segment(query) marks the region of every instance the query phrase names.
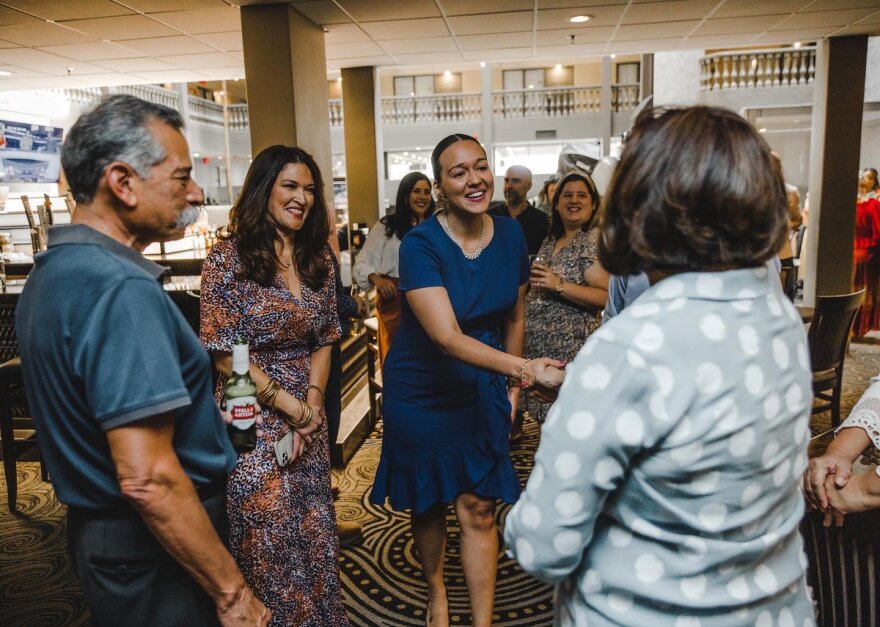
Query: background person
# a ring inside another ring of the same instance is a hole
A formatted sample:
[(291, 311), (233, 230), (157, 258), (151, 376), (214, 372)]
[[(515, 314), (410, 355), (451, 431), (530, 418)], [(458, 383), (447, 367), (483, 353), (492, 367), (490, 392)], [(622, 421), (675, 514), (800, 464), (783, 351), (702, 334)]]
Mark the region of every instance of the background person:
[(352, 269), (354, 279), (361, 289), (366, 290), (372, 286), (376, 287), (376, 310), (380, 363), (384, 363), (392, 339), (400, 322), (400, 299), (397, 288), (399, 277), (399, 247), (404, 236), (412, 228), (434, 213), (435, 206), (428, 177), (419, 172), (411, 172), (402, 178), (397, 192), (395, 212), (382, 218), (370, 231)]
[[(602, 311), (606, 303), (609, 276), (597, 259), (599, 238), (598, 223), (600, 200), (598, 192), (589, 175), (573, 172), (563, 177), (558, 186), (553, 202), (554, 209), (551, 217), (550, 232), (537, 253), (545, 263), (533, 263), (531, 270), (530, 287), (526, 300), (525, 357), (545, 355), (567, 362), (573, 359), (588, 337), (602, 323)], [(549, 406), (527, 397), (524, 407), (541, 422)]]
[(547, 215), (551, 217), (553, 209), (553, 200), (558, 183), (560, 178), (558, 174), (550, 174), (545, 180), (534, 204), (535, 207)]
[(853, 291), (865, 289), (865, 298), (855, 317), (852, 334), (856, 338), (861, 338), (871, 330), (880, 329), (880, 200), (876, 193), (877, 181), (875, 172), (870, 169), (866, 169), (861, 172), (858, 185), (853, 261)]
[(505, 540), (523, 569), (556, 585), (555, 624), (699, 624), (703, 626), (776, 623), (807, 625), (815, 621), (801, 562), (803, 548), (798, 529), (804, 511), (798, 483), (806, 461), (811, 379), (805, 333), (796, 310), (772, 283), (764, 263), (774, 255), (787, 230), (784, 183), (763, 139), (742, 117), (723, 109), (697, 107), (674, 110), (648, 110), (638, 116), (605, 201), (599, 257), (606, 269), (623, 277), (646, 271), (653, 284), (638, 300), (593, 334), (566, 370), (564, 383), (543, 427), (534, 469), (523, 495), (506, 518)]
[[(326, 243), (330, 232), (321, 174), (311, 155), (298, 148), (278, 145), (263, 150), (252, 162), (239, 198), (231, 210), (228, 232), (222, 235), (204, 263), (201, 290), (201, 337), (221, 374), (215, 393), (220, 398), (231, 369), (231, 349), (236, 338), (246, 338), (250, 349), (250, 372), (263, 399), (263, 431), (254, 450), (241, 454), (227, 485), (231, 548), (248, 582), (273, 611), (272, 625), (349, 625), (340, 593), (336, 524), (331, 492), (328, 438), (323, 409), (332, 345), (340, 336), (331, 250)], [(278, 465), (273, 444), (294, 427), (293, 460), (282, 468)]]
[(522, 359), (524, 297), (529, 269), (525, 244), (520, 228), (510, 219), (486, 216), (495, 183), (483, 147), (470, 135), (452, 135), (439, 142), (432, 154), (435, 193), (442, 210), (409, 232), (400, 247), (400, 289), (404, 294), (401, 325), (384, 366), (383, 444), (370, 501), (382, 505), (387, 498), (395, 510), (410, 509), (413, 537), (428, 587), (428, 624), (436, 627), (449, 625), (444, 569), (447, 505), (452, 501), (461, 529), (461, 559), (470, 598), (474, 627), (488, 627), (492, 621), (498, 550), (495, 511), (496, 498), (513, 503), (519, 494), (519, 482), (510, 457), (508, 436), (519, 389), (506, 390), (505, 377), (530, 386), (554, 372), (552, 359)]
[(515, 218), (519, 224), (525, 237), (529, 256), (536, 254), (547, 233), (548, 225), (548, 216), (528, 202), (528, 193), (532, 186), (532, 172), (524, 166), (516, 165), (508, 168), (504, 178), (504, 201), (493, 204), (490, 211), (491, 215)]
[(38, 256), (16, 310), (16, 328), (27, 395), (40, 441), (40, 448), (59, 500), (67, 505), (67, 542), (77, 576), (95, 625), (213, 625), (265, 625), (270, 613), (252, 593), (224, 544), (226, 536), (225, 480), (236, 458), (211, 392), (212, 374), (209, 358), (191, 328), (159, 283), (165, 269), (140, 255), (151, 242), (179, 239), (197, 216), (203, 195), (191, 176), (190, 150), (181, 131), (184, 123), (177, 111), (124, 94), (107, 98), (73, 124), (63, 145), (62, 164), (78, 208), (69, 225), (50, 228), (48, 250)]

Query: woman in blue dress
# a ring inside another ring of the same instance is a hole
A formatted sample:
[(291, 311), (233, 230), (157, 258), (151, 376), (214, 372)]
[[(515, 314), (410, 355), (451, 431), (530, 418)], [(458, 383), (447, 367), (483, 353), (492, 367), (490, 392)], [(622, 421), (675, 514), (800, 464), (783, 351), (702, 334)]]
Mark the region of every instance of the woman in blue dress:
[(382, 504), (387, 497), (395, 510), (410, 509), (413, 536), (428, 587), (428, 625), (449, 625), (443, 566), (446, 541), (446, 507), (451, 501), (461, 528), (461, 559), (472, 607), (474, 627), (491, 626), (499, 542), (494, 522), (496, 499), (515, 503), (521, 489), (510, 458), (508, 436), (520, 386), (538, 386), (561, 379), (558, 362), (545, 358), (526, 360), (522, 356), (524, 329), (524, 293), (530, 277), (526, 246), (519, 224), (511, 219), (486, 215), (495, 184), (483, 147), (468, 135), (452, 135), (439, 142), (432, 155), (434, 190), (440, 211), (410, 231), (401, 243), (399, 292), (403, 293), (401, 325), (384, 365), (383, 448), (371, 496), (372, 503)]

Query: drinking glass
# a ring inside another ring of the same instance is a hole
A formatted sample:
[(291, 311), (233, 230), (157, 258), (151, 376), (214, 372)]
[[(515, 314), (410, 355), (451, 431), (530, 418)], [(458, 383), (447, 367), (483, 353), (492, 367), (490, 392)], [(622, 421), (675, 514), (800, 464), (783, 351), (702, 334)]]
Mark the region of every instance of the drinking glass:
[[(546, 257), (539, 254), (529, 255), (530, 263), (530, 267), (534, 267), (536, 263), (538, 264), (546, 266), (548, 261)], [(535, 299), (534, 299), (536, 303), (540, 303), (544, 302), (541, 295), (545, 292), (544, 288), (531, 288), (536, 290)]]

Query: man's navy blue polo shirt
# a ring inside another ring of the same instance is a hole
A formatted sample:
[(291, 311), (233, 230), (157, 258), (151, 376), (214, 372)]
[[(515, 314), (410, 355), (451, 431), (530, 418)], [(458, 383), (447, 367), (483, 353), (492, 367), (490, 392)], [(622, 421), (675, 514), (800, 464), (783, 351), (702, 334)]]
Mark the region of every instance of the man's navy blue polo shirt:
[(158, 281), (163, 269), (137, 252), (85, 225), (67, 225), (50, 228), (48, 251), (38, 254), (17, 306), (16, 329), (27, 395), (42, 450), (58, 499), (69, 505), (94, 510), (114, 510), (127, 505), (121, 494), (105, 432), (168, 411), (175, 413), (173, 445), (182, 466), (197, 488), (224, 479), (237, 462), (213, 396), (211, 358)]

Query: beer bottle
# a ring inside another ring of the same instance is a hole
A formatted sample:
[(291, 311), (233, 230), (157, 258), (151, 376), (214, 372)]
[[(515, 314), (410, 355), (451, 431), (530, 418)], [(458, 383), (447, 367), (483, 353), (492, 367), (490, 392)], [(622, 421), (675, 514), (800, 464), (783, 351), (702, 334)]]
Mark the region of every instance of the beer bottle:
[(256, 446), (256, 423), (257, 387), (249, 373), (249, 353), (247, 340), (240, 338), (235, 341), (232, 352), (233, 366), (233, 371), (226, 384), (225, 393), (226, 409), (232, 416), (232, 423), (227, 426), (228, 433), (235, 450), (240, 453), (251, 450)]

